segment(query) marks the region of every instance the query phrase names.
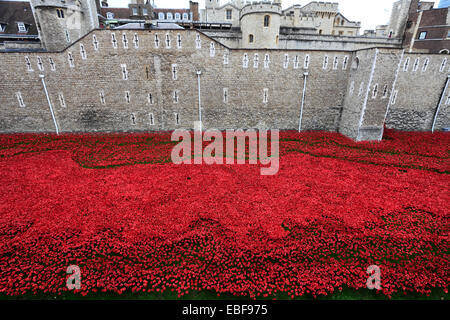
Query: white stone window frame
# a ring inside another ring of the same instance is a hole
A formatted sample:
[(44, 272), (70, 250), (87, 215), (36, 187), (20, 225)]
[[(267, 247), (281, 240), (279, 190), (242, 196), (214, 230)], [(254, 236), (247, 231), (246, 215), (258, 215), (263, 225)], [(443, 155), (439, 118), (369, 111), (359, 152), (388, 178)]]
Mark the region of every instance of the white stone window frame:
[(422, 68), (422, 72), (426, 72), (428, 68), (430, 61), (429, 57), (428, 59), (427, 57), (424, 61)]
[(344, 56), (343, 61), (342, 71), (343, 70), (347, 70), (348, 66), (349, 58), (348, 56)]
[(182, 49), (182, 39), (181, 34), (177, 34), (177, 47), (178, 49)]
[(396, 91), (393, 91), (391, 98), (391, 105), (395, 105), (397, 100), (398, 94), (398, 90), (394, 90)]
[(294, 57), (293, 65), (293, 69), (298, 69), (299, 67), (299, 57), (300, 56), (296, 55)]
[(149, 113), (149, 125), (151, 126), (155, 125), (155, 118), (153, 113)]
[(170, 34), (167, 33), (165, 36), (165, 44), (167, 49), (170, 49), (171, 47), (171, 41)]
[(229, 51), (227, 50), (225, 50), (223, 58), (223, 63), (224, 65), (228, 65), (229, 63)]
[(373, 88), (372, 93), (372, 99), (376, 99), (378, 95), (379, 87), (378, 83), (376, 83)]
[(408, 72), (409, 69), (410, 59), (408, 56), (405, 60), (403, 67), (403, 71), (405, 72)]
[(60, 105), (61, 108), (66, 108), (66, 104), (64, 96), (62, 92), (59, 92), (58, 94), (58, 98)]
[(227, 88), (223, 88), (223, 103), (228, 104), (229, 100), (229, 89)]
[(352, 96), (354, 92), (355, 86), (355, 81), (352, 81), (350, 86), (349, 95)]
[(149, 105), (153, 105), (155, 103), (154, 98), (152, 93), (148, 93), (148, 94), (147, 96)]
[(122, 80), (127, 81), (129, 79), (128, 74), (127, 66), (128, 65), (124, 64), (119, 65), (121, 66), (122, 74)]
[(178, 65), (176, 64), (172, 64), (171, 69), (172, 76), (172, 80), (176, 81), (177, 79), (178, 81)]
[(304, 65), (304, 69), (309, 69), (310, 63), (310, 56), (308, 53), (306, 56), (305, 54)]
[(42, 58), (39, 56), (37, 56), (37, 64), (38, 68), (40, 71), (44, 71), (45, 68), (44, 65)]
[(19, 91), (20, 92), (16, 92), (16, 97), (18, 101), (20, 109), (21, 108), (25, 108), (26, 106), (26, 105), (23, 99), (21, 92)]
[(100, 102), (103, 105), (107, 104), (106, 103), (106, 97), (103, 89), (101, 90), (99, 90)]
[(253, 67), (254, 69), (258, 69), (259, 67), (259, 54), (257, 53), (255, 53), (253, 59)]
[(383, 92), (382, 99), (384, 99), (388, 98), (389, 92), (389, 87), (386, 83), (383, 88)]
[(283, 63), (283, 67), (284, 69), (288, 69), (289, 65), (289, 54), (285, 54), (284, 57)]
[(184, 21), (188, 21), (189, 19), (189, 15), (187, 13), (183, 13), (183, 19)]
[(167, 12), (169, 13), (166, 13), (166, 16), (167, 20), (171, 20), (170, 21), (174, 20), (173, 14), (171, 12)]
[(125, 97), (124, 95), (126, 103), (129, 104), (131, 103), (131, 96), (130, 91), (125, 91)]
[(165, 20), (165, 14), (163, 12), (159, 12), (158, 15), (158, 20)]
[(71, 52), (68, 52), (68, 60), (70, 68), (74, 68), (75, 66), (73, 55)]
[(69, 30), (65, 30), (66, 41), (67, 43), (71, 43), (71, 40), (70, 35), (68, 31)]
[(264, 57), (264, 68), (267, 69), (270, 67), (270, 54), (266, 53)]
[(268, 88), (264, 88), (263, 91), (263, 103), (266, 104), (269, 102), (269, 90)]
[(339, 59), (338, 56), (335, 56), (333, 59), (333, 70), (338, 70), (339, 63)]
[(177, 126), (181, 124), (181, 119), (179, 113), (174, 113), (175, 126), (176, 124)]
[(414, 64), (412, 72), (413, 70), (413, 72), (417, 72), (419, 68), (420, 64), (420, 58), (416, 58)]
[(247, 53), (244, 53), (242, 61), (243, 68), (248, 68), (249, 58)]
[(84, 46), (84, 44), (80, 43), (80, 53), (82, 60), (86, 60), (87, 58), (87, 54), (86, 50)]
[(200, 34), (196, 34), (196, 41), (195, 39), (196, 45), (196, 49), (201, 49), (201, 41), (202, 43), (201, 39)]
[(175, 13), (175, 21), (181, 21), (181, 14), (179, 13)]
[(216, 43), (212, 42), (210, 44), (210, 57), (214, 57), (215, 55), (216, 50), (215, 48), (215, 44)]
[(180, 97), (179, 94), (179, 90), (174, 90), (173, 92), (172, 99), (173, 97), (173, 102), (174, 104), (178, 104), (179, 102)]
[(139, 47), (139, 41), (140, 43), (139, 37), (137, 33), (134, 33), (133, 38), (133, 44), (135, 49), (138, 49)]
[(28, 56), (25, 56), (25, 60), (27, 68), (28, 73), (29, 72), (33, 72), (34, 71), (32, 67), (31, 62)]
[(362, 95), (364, 91), (364, 82), (361, 82), (358, 93), (358, 97), (362, 96)]
[(128, 34), (124, 33), (122, 35), (122, 41), (124, 49), (128, 49), (129, 48), (127, 35)]
[(50, 58), (49, 56), (49, 62), (51, 70), (50, 68), (51, 71), (56, 71), (56, 64), (51, 56)]
[(27, 33), (28, 31), (26, 26), (24, 22), (17, 22), (18, 32), (21, 33)]
[(118, 43), (115, 33), (111, 33), (111, 42), (114, 49), (117, 49), (118, 47)]
[(159, 48), (160, 47), (160, 43), (161, 41), (158, 34), (155, 34), (154, 40), (154, 44), (155, 48)]
[(328, 69), (329, 59), (328, 55), (325, 55), (323, 61), (322, 69), (325, 70), (327, 70)]
[(444, 72), (447, 64), (448, 60), (447, 58), (444, 58), (441, 64), (440, 68), (440, 72)]
[(97, 38), (95, 34), (93, 36), (93, 46), (95, 51), (98, 51), (99, 49), (99, 43)]

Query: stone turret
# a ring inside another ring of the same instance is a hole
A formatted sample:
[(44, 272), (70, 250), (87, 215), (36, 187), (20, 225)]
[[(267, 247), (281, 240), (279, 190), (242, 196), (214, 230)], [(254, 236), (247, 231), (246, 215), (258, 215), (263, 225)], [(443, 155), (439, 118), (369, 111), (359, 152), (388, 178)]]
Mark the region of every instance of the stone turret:
[(61, 50), (77, 40), (92, 30), (99, 27), (99, 22), (98, 17), (96, 0), (30, 0), (42, 43), (45, 49), (52, 51)]
[(242, 34), (242, 46), (245, 48), (278, 48), (279, 35), (280, 31), (281, 17), (282, 10), (281, 3), (269, 2), (254, 2), (243, 7), (240, 14), (240, 23)]

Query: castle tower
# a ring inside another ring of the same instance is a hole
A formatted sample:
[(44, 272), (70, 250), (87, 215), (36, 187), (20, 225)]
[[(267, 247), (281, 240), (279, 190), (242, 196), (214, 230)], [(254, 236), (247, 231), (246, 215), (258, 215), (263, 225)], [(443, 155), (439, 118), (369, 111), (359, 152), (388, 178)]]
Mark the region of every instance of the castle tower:
[(92, 30), (99, 27), (99, 22), (97, 14), (97, 5), (96, 0), (30, 0), (42, 43), (45, 49), (52, 51), (56, 51), (61, 50), (73, 43)]
[(402, 38), (405, 31), (407, 21), (412, 3), (412, 0), (399, 0), (394, 3), (392, 9), (391, 16), (387, 32), (390, 39), (391, 38)]
[(240, 16), (240, 24), (243, 38), (242, 39), (242, 48), (264, 48), (271, 49), (278, 48), (279, 35), (280, 31), (282, 7), (280, 3), (256, 2), (251, 3), (242, 8)]

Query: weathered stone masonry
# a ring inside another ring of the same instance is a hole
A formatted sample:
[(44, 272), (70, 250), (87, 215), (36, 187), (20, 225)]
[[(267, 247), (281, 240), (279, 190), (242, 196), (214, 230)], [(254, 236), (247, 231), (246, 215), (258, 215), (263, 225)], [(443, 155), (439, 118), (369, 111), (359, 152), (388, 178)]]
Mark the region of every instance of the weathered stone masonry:
[[(291, 50), (229, 49), (214, 40), (195, 30), (95, 30), (61, 52), (25, 53), (0, 53), (0, 132), (56, 132), (55, 126), (41, 77), (43, 75), (59, 132), (92, 132), (173, 130), (179, 128), (192, 129), (199, 117), (197, 71), (200, 71), (203, 128), (259, 128), (298, 129), (304, 81), (307, 81), (301, 130), (316, 130), (339, 131), (352, 138), (360, 140), (380, 139), (385, 119), (388, 127), (404, 130), (430, 130), (439, 101), (443, 100), (437, 121), (436, 130), (449, 126), (450, 90), (443, 92), (450, 66), (444, 55), (407, 54), (397, 49), (371, 49), (354, 52), (346, 51), (305, 51)], [(409, 58), (408, 67), (404, 65)]]

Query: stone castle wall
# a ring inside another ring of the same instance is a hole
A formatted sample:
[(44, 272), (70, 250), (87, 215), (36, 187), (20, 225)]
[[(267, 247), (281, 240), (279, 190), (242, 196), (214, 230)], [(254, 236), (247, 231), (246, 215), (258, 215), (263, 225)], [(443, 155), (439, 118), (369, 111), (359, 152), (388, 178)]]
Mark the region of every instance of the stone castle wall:
[[(198, 105), (198, 70), (202, 71), (200, 79), (203, 128), (259, 128), (298, 129), (301, 103), (306, 71), (306, 88), (302, 130), (339, 131), (353, 138), (361, 140), (377, 138), (382, 130), (394, 81), (398, 91), (395, 103), (389, 107), (387, 123), (390, 127), (408, 130), (430, 130), (432, 118), (447, 78), (449, 64), (440, 72), (443, 55), (408, 55), (430, 59), (426, 71), (396, 73), (402, 57), (409, 56), (396, 49), (373, 49), (354, 52), (346, 51), (319, 51), (230, 49), (195, 30), (95, 30), (61, 52), (41, 53), (0, 53), (0, 78), (7, 81), (0, 81), (0, 132), (55, 132), (55, 126), (42, 80), (43, 75), (59, 132), (118, 132), (172, 130), (179, 128), (192, 129), (199, 118)], [(437, 128), (449, 127), (448, 106), (441, 109)], [(368, 97), (377, 82), (379, 86), (377, 98)], [(385, 83), (389, 88), (386, 98), (382, 96)], [(362, 82), (362, 94), (358, 94)], [(350, 95), (352, 83), (354, 88)]]

